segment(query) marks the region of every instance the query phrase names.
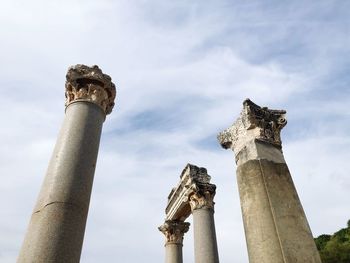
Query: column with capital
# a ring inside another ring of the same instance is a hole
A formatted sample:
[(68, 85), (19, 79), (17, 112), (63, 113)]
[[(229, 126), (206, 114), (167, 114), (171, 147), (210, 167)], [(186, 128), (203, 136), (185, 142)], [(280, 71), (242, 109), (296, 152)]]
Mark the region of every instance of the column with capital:
[(102, 127), (105, 118), (112, 110), (116, 93), (115, 85), (111, 82), (111, 78), (105, 74), (96, 66), (90, 67), (83, 65), (77, 65), (69, 69), (66, 78), (66, 108), (64, 121), (59, 134), (38, 199), (33, 212), (17, 262), (24, 263), (28, 262), (42, 263), (51, 262), (78, 263), (80, 258), (94, 175)]
[(263, 262), (274, 263), (292, 263), (296, 262), (305, 263), (321, 263), (319, 255), (308, 223), (282, 152), (282, 146), (280, 132), (287, 122), (285, 116), (287, 111), (281, 110), (272, 110), (264, 107), (260, 107), (248, 99), (243, 102), (243, 109), (240, 116), (232, 126), (219, 134), (218, 138), (222, 147), (226, 149), (231, 148), (234, 152), (237, 165), (237, 177), (249, 259), (249, 263), (259, 263)]
[(214, 218), (214, 202), (213, 200), (215, 195), (216, 187), (214, 184), (206, 183), (201, 183), (197, 181), (192, 186), (192, 192), (189, 196), (189, 201), (191, 209), (193, 215), (194, 237), (195, 263), (218, 263), (219, 261)]
[(163, 225), (158, 228), (165, 236), (165, 263), (183, 263), (183, 256), (182, 251), (184, 234), (188, 231), (189, 227), (189, 223), (176, 220), (167, 220)]

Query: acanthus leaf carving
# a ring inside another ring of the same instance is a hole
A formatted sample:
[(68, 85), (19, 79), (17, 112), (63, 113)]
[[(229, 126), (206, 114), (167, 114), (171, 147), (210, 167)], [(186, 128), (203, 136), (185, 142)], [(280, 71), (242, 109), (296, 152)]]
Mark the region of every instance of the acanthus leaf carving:
[[(212, 208), (214, 207), (213, 197), (214, 197), (216, 185), (210, 183), (211, 177), (208, 173), (206, 168), (196, 166), (192, 164), (187, 164), (183, 170), (180, 177), (180, 181), (175, 188), (172, 189), (168, 197), (168, 203), (165, 211), (167, 220), (185, 220), (191, 213), (191, 209), (190, 198), (192, 198), (193, 205), (198, 198), (198, 205), (194, 205), (197, 207), (204, 207), (204, 206)], [(208, 201), (202, 200), (200, 196), (208, 197)], [(209, 197), (207, 193), (211, 193)]]
[(165, 236), (166, 242), (166, 244), (171, 243), (173, 243), (182, 244), (184, 235), (189, 229), (190, 223), (176, 220), (166, 220), (165, 223), (158, 228)]
[(94, 66), (90, 67), (83, 65), (79, 64), (69, 68), (66, 76), (65, 93), (66, 100), (65, 105), (66, 107), (72, 103), (78, 101), (86, 101), (91, 102), (99, 106), (103, 109), (106, 114), (109, 114), (112, 110), (114, 106), (114, 102), (116, 95), (116, 89), (114, 84), (111, 80), (110, 76), (104, 74), (98, 66)]
[(260, 107), (247, 98), (243, 103), (243, 109), (239, 117), (231, 127), (218, 134), (218, 139), (221, 146), (226, 149), (231, 148), (233, 149), (236, 155), (242, 150), (247, 142), (252, 140), (256, 140), (271, 144), (277, 147), (281, 148), (281, 140), (280, 133), (282, 129), (287, 123), (285, 110), (272, 110), (265, 107)]
[(189, 196), (189, 203), (191, 207), (192, 212), (197, 209), (202, 209), (202, 208), (214, 210), (214, 204), (215, 206), (214, 198), (216, 191), (216, 186), (213, 184), (196, 182), (192, 187), (193, 190)]

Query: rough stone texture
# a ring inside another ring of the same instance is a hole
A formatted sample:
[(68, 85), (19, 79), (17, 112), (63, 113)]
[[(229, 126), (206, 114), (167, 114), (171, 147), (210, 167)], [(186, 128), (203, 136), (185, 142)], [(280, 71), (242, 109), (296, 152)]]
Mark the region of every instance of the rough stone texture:
[(237, 167), (237, 176), (243, 216), (250, 263), (269, 263), (274, 262), (297, 263), (321, 263), (319, 255), (313, 239), (312, 234), (291, 177), (286, 163), (277, 163), (263, 159), (258, 160), (251, 160)]
[(91, 67), (79, 64), (69, 68), (66, 77), (66, 82), (65, 86), (66, 90), (65, 97), (66, 95), (66, 100), (65, 105), (67, 106), (71, 103), (77, 101), (86, 101), (94, 103), (103, 109), (106, 114), (110, 114), (115, 104), (114, 102), (116, 95), (116, 89), (114, 83), (111, 82), (111, 77), (108, 75), (103, 73), (99, 67), (95, 65)]
[[(44, 181), (28, 227), (27, 232), (17, 262), (22, 263), (79, 263), (92, 186), (98, 151), (101, 132), (106, 112), (99, 104), (83, 99), (77, 99), (69, 103), (66, 109), (66, 115), (54, 149)], [(91, 79), (79, 78), (80, 88), (91, 83)], [(78, 64), (78, 68), (83, 66)], [(85, 66), (85, 71), (89, 68)]]
[(249, 263), (321, 263), (319, 255), (308, 223), (283, 155), (280, 134), (281, 129), (286, 125), (285, 110), (271, 110), (267, 108), (262, 108), (246, 99), (241, 115), (232, 126), (218, 135), (219, 142), (224, 149), (230, 148), (234, 151), (237, 165), (237, 177), (249, 259)]
[(166, 221), (163, 225), (158, 228), (165, 236), (165, 247), (166, 251), (165, 256), (165, 263), (182, 263), (183, 261), (182, 252), (183, 240), (184, 234), (188, 231), (190, 224), (186, 222), (177, 221), (173, 220), (175, 221)]
[(216, 237), (214, 218), (214, 213), (213, 209), (202, 207), (193, 211), (194, 240), (195, 260), (196, 263), (218, 263), (219, 261), (218, 251)]
[(102, 126), (105, 116), (104, 112), (98, 107), (91, 103), (77, 102), (67, 107), (65, 119), (48, 168), (47, 173), (32, 216), (18, 262), (79, 262), (90, 198)]
[(281, 147), (280, 131), (287, 123), (286, 116), (285, 118), (286, 111), (282, 110), (272, 110), (265, 107), (261, 107), (257, 105), (247, 98), (243, 103), (243, 109), (239, 117), (232, 126), (218, 134), (218, 140), (222, 147), (226, 149), (230, 148), (235, 151), (236, 156), (246, 145), (248, 141), (257, 140)]
[(192, 191), (193, 192), (189, 194), (189, 201), (191, 208), (192, 212), (197, 209), (207, 208), (208, 209), (214, 210), (214, 208), (215, 202), (213, 201), (216, 191), (216, 186), (212, 184), (202, 183), (197, 183), (193, 186)]
[[(193, 214), (195, 245), (195, 257), (196, 263), (218, 263), (218, 255), (214, 219), (214, 198), (216, 189), (215, 185), (210, 183), (211, 177), (207, 174), (207, 170), (190, 164), (187, 164), (180, 177), (180, 181), (176, 187), (172, 189), (168, 197), (168, 203), (166, 209), (166, 222), (170, 220), (184, 221), (191, 213)], [(174, 255), (174, 250), (171, 252), (167, 252), (167, 255)], [(176, 260), (170, 258), (167, 260)], [(168, 261), (172, 263), (176, 261)]]
[(180, 221), (172, 220), (174, 221), (167, 220), (163, 225), (158, 228), (161, 232), (165, 235), (166, 243), (175, 243), (182, 244), (183, 240), (184, 232), (185, 234), (188, 230), (190, 225), (190, 223)]
[[(201, 189), (212, 189), (215, 193), (215, 185), (209, 183), (211, 178), (208, 174), (206, 169), (202, 167), (198, 167), (191, 164), (187, 164), (181, 174), (179, 184), (174, 188), (173, 188), (168, 197), (168, 203), (165, 211), (166, 213), (166, 220), (178, 220), (183, 221), (191, 214), (190, 199), (191, 195), (198, 193), (202, 191)], [(212, 205), (214, 204), (212, 201)]]
[(254, 140), (250, 140), (252, 141), (247, 142), (245, 146), (236, 156), (236, 164), (239, 165), (244, 163), (250, 160), (263, 159), (272, 161), (278, 163), (285, 163), (285, 160), (282, 152), (280, 148), (274, 147), (266, 147), (268, 144)]

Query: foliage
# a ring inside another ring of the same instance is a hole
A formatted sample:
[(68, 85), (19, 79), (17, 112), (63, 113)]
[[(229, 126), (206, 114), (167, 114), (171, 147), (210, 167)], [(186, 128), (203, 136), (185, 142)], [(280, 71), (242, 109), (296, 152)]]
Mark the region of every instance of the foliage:
[(316, 238), (315, 239), (316, 246), (320, 253), (321, 258), (323, 263), (350, 263), (350, 219), (347, 223), (347, 228), (343, 228), (332, 235), (327, 235), (323, 234)]
[(317, 248), (319, 251), (323, 250), (327, 243), (331, 238), (331, 235), (329, 235), (323, 234), (316, 238), (315, 239), (316, 244)]

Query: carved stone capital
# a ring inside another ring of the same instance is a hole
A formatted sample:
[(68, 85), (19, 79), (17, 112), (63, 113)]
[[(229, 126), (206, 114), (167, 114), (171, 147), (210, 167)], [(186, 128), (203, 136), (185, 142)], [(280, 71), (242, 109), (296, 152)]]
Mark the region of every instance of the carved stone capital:
[(243, 103), (243, 109), (239, 117), (231, 127), (218, 134), (218, 140), (222, 147), (226, 149), (231, 148), (237, 156), (240, 151), (244, 148), (247, 143), (253, 140), (256, 140), (271, 144), (281, 149), (281, 142), (280, 133), (282, 129), (287, 123), (285, 110), (272, 110), (265, 107), (261, 107), (255, 104), (251, 100), (247, 99)]
[(165, 236), (166, 242), (167, 245), (169, 243), (182, 244), (184, 235), (189, 229), (190, 223), (174, 220), (166, 220), (165, 223), (158, 228)]
[(65, 91), (65, 95), (66, 99), (65, 104), (66, 107), (72, 103), (78, 101), (86, 101), (91, 102), (101, 107), (106, 114), (110, 114), (114, 106), (114, 100), (116, 96), (116, 90), (115, 86), (111, 81), (111, 77), (103, 73), (99, 67), (95, 65), (91, 67), (79, 64), (69, 68), (66, 77)]
[(192, 187), (192, 192), (189, 196), (189, 201), (191, 208), (192, 212), (197, 209), (202, 209), (202, 208), (214, 210), (214, 206), (215, 202), (213, 201), (216, 191), (216, 186), (213, 184), (196, 182)]
[[(206, 169), (202, 167), (198, 167), (188, 163), (181, 173), (179, 184), (176, 187), (172, 189), (168, 197), (168, 203), (165, 211), (166, 213), (166, 220), (178, 220), (183, 221), (190, 215), (193, 210), (191, 208), (190, 202), (191, 195), (193, 200), (192, 203), (194, 204), (197, 199), (200, 204), (204, 206), (213, 207), (214, 202), (210, 201), (206, 202), (199, 198), (201, 196), (207, 197), (209, 192), (210, 194), (213, 190), (215, 195), (215, 185), (211, 184), (210, 183), (211, 178), (208, 174)], [(195, 200), (196, 195), (198, 198)]]

